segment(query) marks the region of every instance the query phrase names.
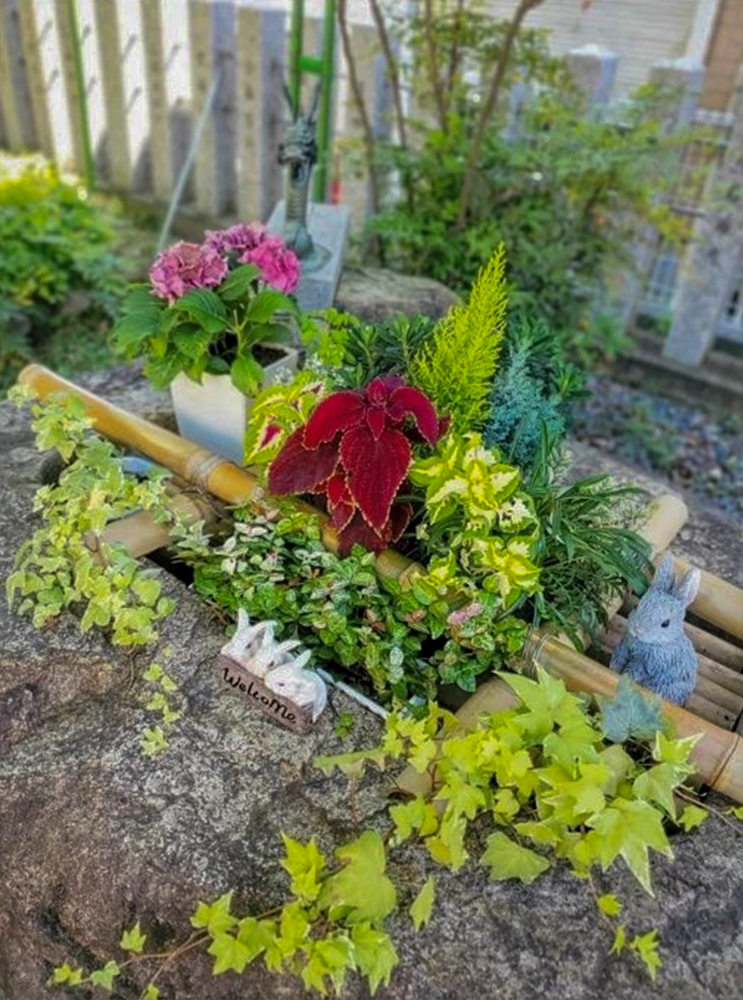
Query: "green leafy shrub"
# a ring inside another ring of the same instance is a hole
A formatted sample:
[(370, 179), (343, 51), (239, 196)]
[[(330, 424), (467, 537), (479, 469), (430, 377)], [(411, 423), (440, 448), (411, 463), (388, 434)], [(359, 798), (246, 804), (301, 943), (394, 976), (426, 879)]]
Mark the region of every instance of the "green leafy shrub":
[(122, 973), (137, 983), (143, 1000), (159, 1000), (159, 976), (184, 953), (200, 947), (213, 958), (212, 974), (241, 973), (258, 961), (270, 971), (301, 977), (304, 987), (317, 993), (341, 995), (350, 972), (365, 977), (372, 997), (381, 984), (388, 985), (399, 958), (386, 922), (405, 913), (417, 932), (434, 917), (437, 892), (434, 874), (415, 887), (396, 883), (395, 874), (410, 867), (393, 863), (400, 846), (423, 848), (434, 863), (458, 871), (473, 855), (494, 881), (517, 880), (527, 887), (556, 863), (566, 863), (594, 895), (597, 911), (609, 929), (608, 954), (627, 956), (642, 965), (653, 981), (662, 967), (657, 930), (630, 931), (622, 902), (611, 892), (598, 893), (592, 875), (597, 869), (605, 873), (621, 860), (651, 894), (650, 852), (673, 856), (665, 826), (669, 821), (689, 831), (705, 820), (708, 811), (692, 803), (678, 816), (674, 793), (690, 798), (684, 783), (695, 770), (688, 758), (698, 737), (674, 739), (659, 731), (636, 746), (634, 757), (620, 744), (607, 744), (586, 698), (567, 692), (563, 683), (540, 671), (536, 680), (511, 676), (509, 682), (520, 699), (519, 707), (481, 717), (473, 731), (463, 730), (454, 715), (431, 704), (422, 718), (390, 714), (381, 745), (371, 749), (315, 758), (315, 766), (329, 776), (336, 768), (348, 776), (351, 797), (367, 764), (383, 769), (391, 762), (405, 763), (427, 778), (428, 791), (389, 805), (387, 832), (368, 829), (334, 850), (335, 862), (312, 841), (302, 844), (283, 833), (284, 855), (281, 864), (291, 880), (286, 900), (270, 910), (241, 916), (234, 910), (232, 889), (211, 902), (200, 901), (189, 919), (194, 931), (183, 943), (149, 953), (139, 920), (123, 932), (118, 946), (126, 957), (111, 960), (89, 972), (65, 962), (53, 970), (50, 986), (100, 986), (110, 991)]
[[(18, 367), (50, 346), (52, 339), (69, 338), (71, 351), (80, 339), (80, 328), (90, 331), (93, 348), (105, 356), (105, 326), (113, 318), (126, 284), (119, 260), (112, 253), (115, 234), (100, 209), (95, 206), (82, 186), (62, 179), (52, 165), (40, 160), (13, 162), (5, 161), (0, 184), (0, 389), (10, 384)], [(90, 343), (88, 344), (88, 365), (91, 361)]]
[[(388, 32), (412, 48), (413, 57), (387, 66), (394, 86), (414, 94), (414, 114), (398, 127), (395, 143), (376, 142), (364, 165), (378, 175), (378, 186), (395, 192), (369, 221), (370, 246), (378, 247), (386, 265), (406, 273), (430, 275), (462, 293), (501, 241), (508, 247), (509, 277), (516, 289), (511, 304), (530, 316), (545, 318), (562, 341), (586, 360), (615, 352), (621, 341), (618, 330), (597, 332), (594, 326), (595, 301), (613, 272), (633, 266), (632, 244), (649, 224), (671, 241), (683, 238), (682, 225), (662, 201), (679, 174), (678, 147), (690, 137), (667, 132), (669, 93), (657, 87), (642, 87), (614, 118), (591, 115), (563, 64), (550, 55), (546, 33), (521, 26), (510, 49), (505, 42), (508, 25), (490, 5), (443, 0), (435, 4), (418, 4), (413, 19), (389, 14)], [(515, 84), (534, 93), (517, 112), (510, 102)], [(504, 69), (488, 117), (488, 87), (501, 63)], [(472, 80), (477, 80), (477, 99), (473, 99)]]

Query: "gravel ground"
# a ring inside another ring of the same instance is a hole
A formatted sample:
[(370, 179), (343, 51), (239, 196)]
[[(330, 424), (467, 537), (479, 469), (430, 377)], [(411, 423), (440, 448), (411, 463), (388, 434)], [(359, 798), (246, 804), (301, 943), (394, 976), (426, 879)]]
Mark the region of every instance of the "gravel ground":
[(696, 407), (627, 387), (602, 376), (592, 376), (587, 385), (593, 395), (576, 410), (573, 434), (577, 439), (599, 448), (668, 482), (698, 503), (712, 505), (743, 524), (743, 421), (734, 413), (716, 422)]

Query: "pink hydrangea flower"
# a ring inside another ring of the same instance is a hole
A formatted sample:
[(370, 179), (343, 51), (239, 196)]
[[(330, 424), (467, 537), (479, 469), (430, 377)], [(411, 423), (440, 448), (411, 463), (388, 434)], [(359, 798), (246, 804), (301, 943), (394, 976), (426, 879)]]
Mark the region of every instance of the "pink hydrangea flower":
[(149, 274), (155, 294), (171, 303), (192, 289), (212, 287), (220, 284), (226, 275), (228, 270), (226, 262), (213, 248), (183, 241), (176, 244), (159, 254), (151, 268)]
[(247, 250), (239, 259), (241, 263), (250, 263), (260, 268), (262, 279), (284, 293), (292, 292), (298, 284), (300, 272), (298, 259), (294, 253), (289, 249), (281, 238), (277, 236), (267, 236), (256, 248)]
[(239, 255), (255, 248), (266, 239), (265, 229), (258, 223), (245, 224), (239, 223), (226, 230), (218, 231), (207, 231), (205, 245), (222, 254), (234, 253)]

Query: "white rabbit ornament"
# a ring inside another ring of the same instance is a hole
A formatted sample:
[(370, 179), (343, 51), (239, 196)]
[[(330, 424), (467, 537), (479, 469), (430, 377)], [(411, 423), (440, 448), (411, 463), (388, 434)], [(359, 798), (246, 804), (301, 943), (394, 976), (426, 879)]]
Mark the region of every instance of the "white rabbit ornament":
[(244, 608), (238, 611), (238, 627), (232, 639), (221, 649), (220, 670), (225, 683), (245, 695), (248, 700), (277, 721), (298, 732), (306, 732), (327, 705), (327, 691), (324, 681), (316, 674), (305, 668), (311, 652), (305, 651), (297, 655), (295, 651), (300, 644), (296, 639), (278, 643), (274, 636), (275, 623), (270, 621), (251, 624)]
[(697, 675), (697, 657), (694, 648), (683, 627), (686, 610), (697, 594), (700, 581), (700, 571), (693, 568), (675, 580), (671, 556), (667, 555), (660, 564), (648, 589), (628, 618), (626, 632), (611, 658), (611, 667), (619, 673), (626, 673), (637, 683), (655, 692), (663, 698), (682, 706), (695, 688)]

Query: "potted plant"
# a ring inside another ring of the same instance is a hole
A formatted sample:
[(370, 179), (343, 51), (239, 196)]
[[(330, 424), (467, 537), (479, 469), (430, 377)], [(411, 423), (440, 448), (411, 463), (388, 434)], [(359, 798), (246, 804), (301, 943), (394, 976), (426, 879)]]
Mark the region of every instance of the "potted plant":
[(144, 372), (157, 389), (170, 385), (179, 432), (191, 440), (241, 463), (243, 459), (243, 441), (253, 399), (261, 387), (296, 371), (297, 352), (291, 345), (298, 306), (289, 296), (298, 283), (299, 262), (280, 237), (268, 234), (258, 225), (239, 224), (223, 231), (207, 231), (203, 244), (180, 242), (159, 254), (149, 272), (150, 282), (133, 286), (123, 303), (123, 315), (112, 331), (117, 348), (128, 358), (145, 357)]

